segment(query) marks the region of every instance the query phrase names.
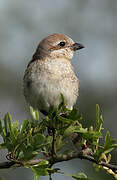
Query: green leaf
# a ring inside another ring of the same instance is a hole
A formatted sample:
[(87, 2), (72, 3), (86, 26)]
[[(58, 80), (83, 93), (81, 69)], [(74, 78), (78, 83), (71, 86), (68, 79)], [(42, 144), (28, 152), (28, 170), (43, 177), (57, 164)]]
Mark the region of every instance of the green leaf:
[(115, 143), (115, 140), (111, 138), (109, 131), (107, 131), (105, 138), (104, 150), (106, 150), (104, 152), (105, 154), (110, 152), (115, 148), (117, 148), (117, 144), (112, 144)]
[(64, 123), (68, 123), (69, 124), (75, 122), (71, 119), (68, 119), (64, 117), (58, 115), (57, 118), (58, 120), (63, 122)]
[(110, 152), (115, 148), (117, 148), (117, 144), (112, 144), (116, 141), (112, 139), (109, 132), (107, 131), (105, 138), (105, 141), (104, 146), (103, 146), (96, 150), (96, 152), (94, 156), (95, 160), (97, 160), (97, 161), (102, 159), (103, 157), (103, 153), (106, 154)]
[(56, 143), (56, 148), (58, 152), (65, 144), (65, 142), (63, 142), (62, 138), (64, 137), (61, 136), (57, 136)]
[(23, 159), (25, 160), (29, 160), (34, 158), (38, 153), (37, 152), (33, 150), (33, 146), (29, 145), (28, 146), (24, 146), (23, 151), (24, 156)]
[(95, 130), (100, 132), (103, 128), (102, 127), (103, 122), (103, 118), (101, 114), (100, 113), (100, 109), (98, 104), (96, 104), (96, 129)]
[(17, 142), (17, 137), (19, 133), (18, 130), (18, 126), (19, 122), (17, 121), (15, 121), (15, 122), (11, 124), (11, 129), (9, 139), (11, 144), (15, 147), (17, 145), (18, 141)]
[(2, 132), (2, 122), (0, 118), (0, 135)]
[(32, 146), (34, 146), (38, 148), (38, 147), (44, 143), (45, 137), (45, 136), (41, 134), (37, 134), (33, 136), (32, 139)]
[(35, 120), (39, 120), (39, 114), (38, 110), (34, 110), (33, 107), (30, 106), (30, 113), (33, 119)]
[(34, 180), (40, 180), (39, 176), (35, 173), (34, 174)]
[(93, 139), (91, 138), (95, 139), (94, 138), (96, 139), (100, 137), (102, 137), (102, 136), (101, 132), (93, 131), (92, 132), (89, 128), (89, 130), (86, 128), (79, 127), (81, 128), (77, 127), (76, 128), (74, 132), (76, 132), (81, 133), (84, 138), (89, 139)]
[(6, 136), (7, 136), (11, 135), (9, 134), (11, 131), (11, 117), (9, 113), (7, 112), (5, 115), (4, 119), (4, 123)]
[(104, 146), (107, 147), (108, 147), (113, 144), (111, 143), (114, 143), (116, 141), (112, 139), (111, 138), (109, 131), (107, 131), (105, 138), (105, 142)]
[(94, 128), (90, 127), (89, 129), (87, 128), (83, 128), (82, 126), (78, 127), (78, 125), (75, 130), (73, 131), (77, 133), (81, 136), (83, 141), (85, 140), (85, 142), (86, 140), (89, 145), (90, 143), (90, 147), (94, 150), (96, 145), (97, 145), (97, 140), (102, 137), (102, 136), (101, 132), (99, 132), (92, 129)]
[(52, 168), (47, 168), (49, 173), (49, 174), (53, 174), (58, 172), (59, 174), (60, 169), (58, 168), (50, 169)]
[(81, 115), (79, 115), (78, 109), (74, 107), (72, 111), (71, 110), (68, 116), (70, 120), (71, 119), (75, 121), (81, 119)]
[(87, 177), (84, 173), (79, 173), (77, 174), (73, 174), (72, 177), (73, 178), (77, 180), (92, 180), (88, 178)]
[(50, 163), (46, 160), (44, 160), (39, 163), (39, 164), (33, 166), (44, 166), (49, 164)]
[(6, 145), (7, 144), (3, 143), (1, 144), (0, 145), (0, 151), (2, 149), (6, 149)]
[(66, 104), (65, 101), (63, 94), (61, 92), (60, 96), (61, 94), (61, 102), (58, 107), (58, 111), (59, 111), (63, 108), (64, 108)]
[(4, 180), (3, 176), (1, 179), (0, 177), (0, 180)]
[(35, 173), (33, 174), (36, 174), (38, 176), (45, 176), (49, 174), (48, 171), (48, 166), (49, 162), (45, 160), (43, 161), (38, 164), (31, 167), (33, 172)]
[(67, 128), (65, 130), (63, 134), (63, 138), (69, 137), (75, 130), (76, 127), (72, 125)]
[(12, 129), (10, 135), (11, 140), (14, 145), (18, 143), (17, 138), (17, 137), (19, 134), (18, 128), (19, 122), (20, 121), (14, 121), (16, 122), (12, 123), (12, 127), (11, 125)]
[(98, 104), (96, 104), (96, 122), (98, 122), (100, 115), (100, 108)]
[(75, 132), (81, 133), (85, 134), (83, 133), (88, 133), (88, 129), (86, 128), (84, 128), (80, 127), (79, 129), (79, 127), (75, 129)]
[(9, 151), (13, 151), (15, 144), (16, 140), (15, 142), (16, 136), (16, 134), (14, 135), (12, 126), (11, 117), (9, 113), (6, 113), (4, 119), (4, 127), (2, 129), (2, 135), (4, 143), (4, 144), (8, 150)]
[(47, 136), (46, 138), (46, 142), (47, 144), (51, 144), (52, 143), (53, 137), (51, 136)]
[(32, 168), (33, 172), (34, 172), (39, 176), (45, 176), (49, 174), (47, 170), (46, 169), (37, 167), (38, 168), (34, 167), (36, 168)]
[(30, 120), (26, 119), (22, 122), (20, 129), (21, 134), (22, 133), (26, 130), (28, 125), (29, 125), (29, 121)]

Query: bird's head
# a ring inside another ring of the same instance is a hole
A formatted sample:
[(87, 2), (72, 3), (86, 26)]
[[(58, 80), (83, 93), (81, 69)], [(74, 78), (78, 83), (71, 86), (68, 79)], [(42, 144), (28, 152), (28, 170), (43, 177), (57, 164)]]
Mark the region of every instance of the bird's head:
[(42, 40), (37, 48), (36, 52), (33, 57), (34, 58), (36, 59), (41, 58), (45, 58), (47, 56), (53, 58), (63, 58), (70, 59), (72, 58), (75, 51), (81, 49), (85, 47), (83, 45), (79, 43), (75, 43), (72, 39), (67, 36), (63, 34), (60, 34), (56, 33), (58, 34), (53, 34), (47, 37)]

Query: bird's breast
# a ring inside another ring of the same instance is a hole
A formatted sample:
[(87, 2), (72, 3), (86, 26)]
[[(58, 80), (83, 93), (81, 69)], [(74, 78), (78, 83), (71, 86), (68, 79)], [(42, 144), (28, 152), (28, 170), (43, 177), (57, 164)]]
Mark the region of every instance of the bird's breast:
[[(43, 109), (45, 110), (49, 109), (50, 106), (58, 106), (58, 105), (60, 102), (60, 93), (62, 93), (66, 101), (68, 108), (71, 109), (76, 101), (78, 94), (78, 80), (74, 73), (72, 64), (67, 60), (61, 59), (57, 60), (49, 61), (35, 61), (30, 68), (29, 72), (30, 74), (29, 75), (25, 77), (25, 85), (27, 82), (27, 87), (25, 88), (26, 93), (30, 94), (30, 99), (28, 100), (30, 104), (35, 107), (40, 106), (42, 110)], [(26, 77), (29, 78), (31, 82), (30, 84), (28, 79), (26, 81)]]

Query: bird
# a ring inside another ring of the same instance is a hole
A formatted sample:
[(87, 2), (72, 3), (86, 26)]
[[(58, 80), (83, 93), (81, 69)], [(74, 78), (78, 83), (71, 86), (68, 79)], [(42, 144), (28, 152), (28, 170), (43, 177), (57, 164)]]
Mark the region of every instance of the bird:
[(31, 60), (28, 64), (24, 74), (23, 83), (24, 95), (26, 100), (29, 105), (43, 113), (44, 115), (48, 114), (51, 108), (53, 109), (57, 108), (61, 101), (61, 94), (63, 95), (66, 106), (69, 110), (72, 110), (77, 100), (79, 93), (79, 82), (77, 76), (75, 75), (74, 68), (71, 61), (75, 51), (76, 51), (81, 49), (85, 47), (80, 43), (74, 42), (71, 38), (64, 34), (59, 33), (55, 33), (51, 35), (50, 35), (42, 40), (39, 44)]

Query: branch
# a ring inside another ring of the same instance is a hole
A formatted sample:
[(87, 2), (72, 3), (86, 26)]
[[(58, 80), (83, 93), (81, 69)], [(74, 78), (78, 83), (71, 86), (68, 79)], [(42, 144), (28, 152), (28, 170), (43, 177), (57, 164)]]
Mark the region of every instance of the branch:
[(53, 160), (52, 156), (51, 158), (41, 159), (35, 159), (25, 162), (16, 162), (12, 161), (10, 162), (6, 162), (0, 163), (0, 169), (4, 169), (9, 168), (15, 165), (17, 166), (17, 165), (21, 167), (22, 166), (26, 166), (24, 165), (31, 166), (32, 166), (39, 163), (44, 160), (48, 160), (51, 165), (61, 162), (70, 160), (78, 158), (81, 159), (85, 159), (93, 163), (97, 163), (96, 164), (101, 166), (104, 167), (105, 167), (112, 170), (113, 172), (117, 174), (117, 166), (115, 165), (109, 164), (103, 161), (97, 162), (92, 156), (83, 154), (82, 152), (75, 153), (71, 152), (71, 153), (66, 154), (68, 155), (56, 155)]
[(35, 159), (27, 161), (28, 162), (21, 161), (17, 162), (19, 161), (8, 161), (0, 163), (0, 169), (5, 169), (9, 168), (14, 167), (29, 166), (32, 166), (38, 164), (42, 161), (46, 160), (47, 159), (43, 159), (39, 158), (41, 159)]
[(85, 159), (98, 165), (109, 168), (110, 169), (115, 173), (117, 174), (117, 166), (115, 165), (110, 164), (103, 161), (97, 162), (93, 157), (89, 155), (85, 155), (80, 152), (81, 153), (69, 153), (66, 155), (58, 155), (54, 160), (53, 164), (60, 162), (65, 161), (71, 160), (77, 158), (81, 159)]
[(8, 162), (4, 162), (0, 163), (0, 169), (4, 169), (12, 167), (15, 163), (16, 165), (16, 162), (12, 161), (6, 161)]
[(53, 137), (52, 146), (52, 156), (54, 159), (54, 155), (56, 155), (56, 129), (54, 127), (52, 130)]

